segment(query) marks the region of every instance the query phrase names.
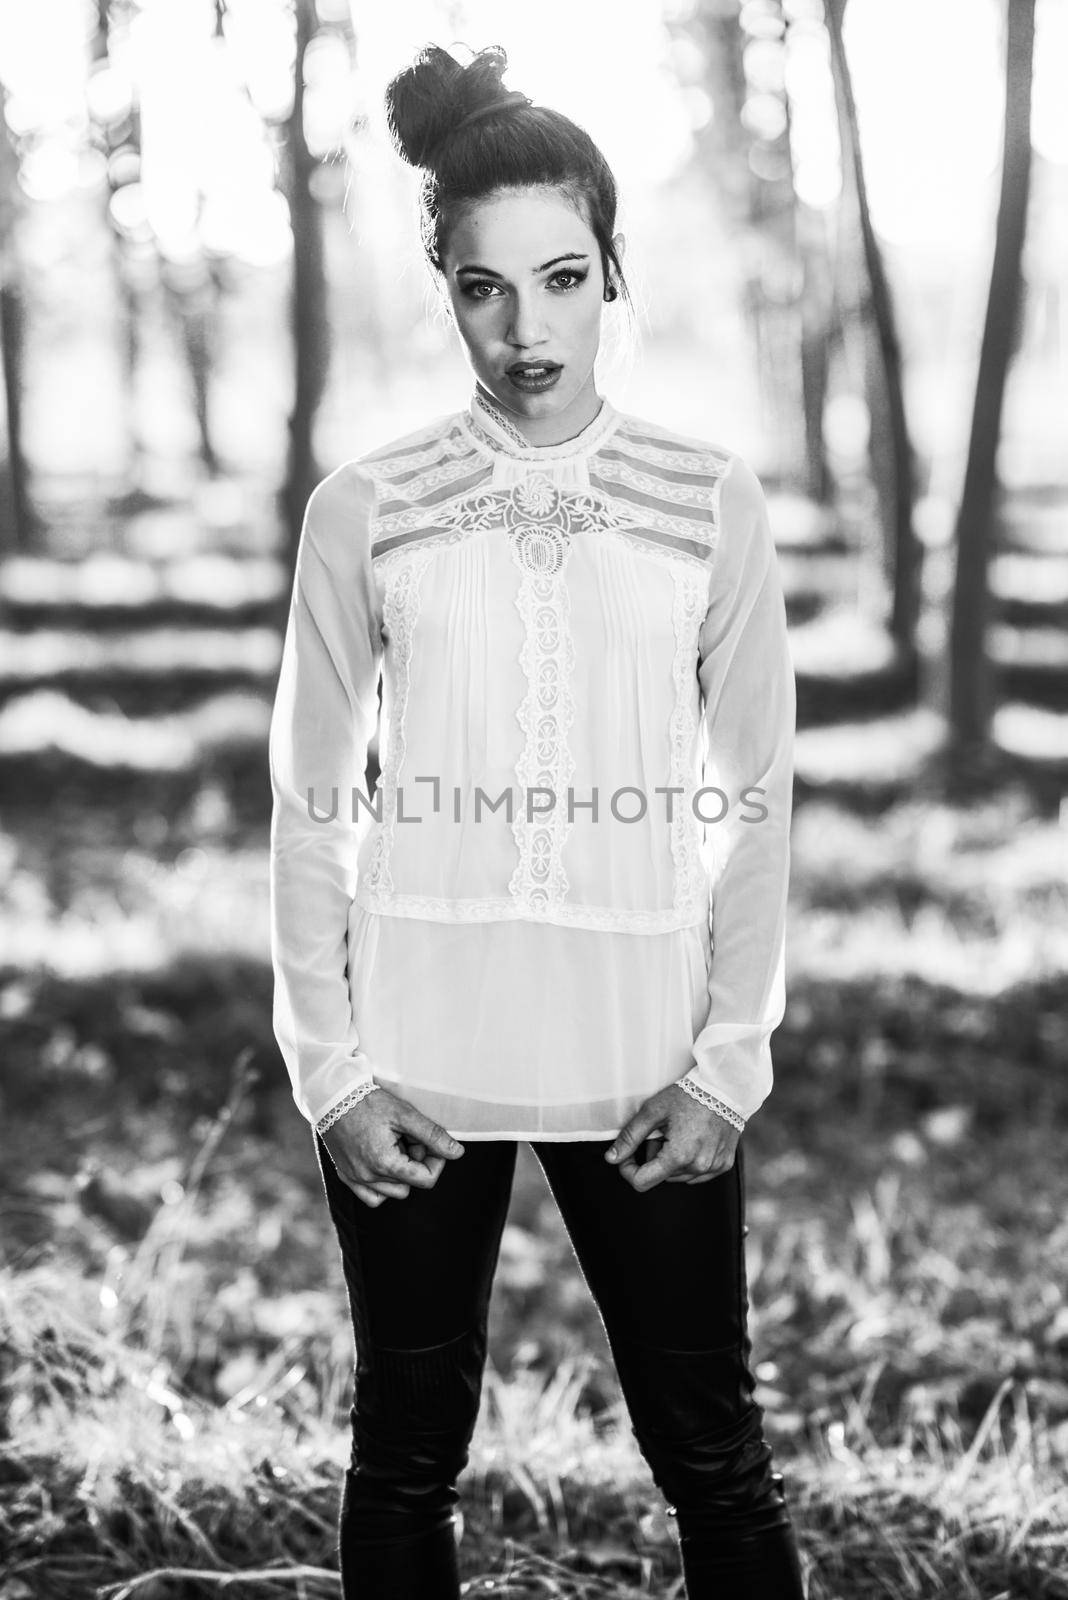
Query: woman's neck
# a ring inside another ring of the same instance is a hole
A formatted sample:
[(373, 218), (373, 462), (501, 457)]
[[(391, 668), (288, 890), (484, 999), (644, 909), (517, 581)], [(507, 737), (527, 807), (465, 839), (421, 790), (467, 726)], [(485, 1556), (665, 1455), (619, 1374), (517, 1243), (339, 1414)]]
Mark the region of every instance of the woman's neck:
[(582, 432), (595, 420), (602, 408), (602, 398), (592, 386), (580, 395), (563, 411), (538, 418), (526, 417), (506, 405), (480, 383), (476, 383), (476, 391), (486, 404), (506, 418), (531, 447), (552, 446), (568, 442)]

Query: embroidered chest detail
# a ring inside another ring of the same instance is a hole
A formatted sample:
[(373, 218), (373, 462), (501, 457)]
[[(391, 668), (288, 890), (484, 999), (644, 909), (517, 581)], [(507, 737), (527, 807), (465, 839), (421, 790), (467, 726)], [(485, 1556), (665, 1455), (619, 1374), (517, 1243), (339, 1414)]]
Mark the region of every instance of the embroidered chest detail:
[(440, 520), (461, 536), (479, 532), (501, 530), (510, 535), (519, 565), (533, 571), (557, 570), (562, 566), (565, 550), (574, 534), (610, 527), (612, 519), (602, 500), (592, 494), (559, 488), (547, 475), (534, 473), (506, 488), (484, 491), (455, 504)]
[(562, 491), (548, 476), (533, 474), (514, 485), (506, 494), (503, 507), (504, 526), (511, 538), (513, 555), (521, 571), (536, 577), (550, 577), (563, 571), (572, 534), (602, 525), (607, 519), (590, 496)]
[(450, 545), (480, 534), (507, 534), (511, 539), (516, 560), (521, 569), (540, 574), (563, 570), (568, 543), (576, 533), (612, 530), (616, 521), (602, 497), (580, 490), (561, 488), (545, 473), (531, 473), (506, 488), (477, 488), (422, 510), (378, 515), (374, 537), (374, 558), (377, 566), (418, 545)]

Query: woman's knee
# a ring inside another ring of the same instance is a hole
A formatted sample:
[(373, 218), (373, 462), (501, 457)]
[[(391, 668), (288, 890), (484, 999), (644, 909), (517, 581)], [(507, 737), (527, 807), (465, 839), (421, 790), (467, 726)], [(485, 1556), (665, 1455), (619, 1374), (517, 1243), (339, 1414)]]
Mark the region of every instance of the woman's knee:
[(656, 1482), (677, 1519), (680, 1531), (692, 1534), (754, 1534), (789, 1521), (780, 1474), (773, 1469), (773, 1452), (764, 1434), (762, 1409), (753, 1402), (733, 1425), (714, 1427), (688, 1437), (677, 1437), (635, 1426), (635, 1436)]
[(634, 1436), (659, 1488), (682, 1522), (688, 1518), (755, 1528), (777, 1522), (785, 1515), (780, 1476), (772, 1470), (772, 1451), (764, 1436), (762, 1410), (753, 1399), (753, 1382), (742, 1347), (690, 1352), (655, 1348), (616, 1335), (611, 1342)]
[(453, 1485), (466, 1463), (479, 1411), (486, 1352), (486, 1328), (477, 1325), (449, 1341), (423, 1349), (403, 1350), (362, 1342), (358, 1349), (352, 1420), (352, 1467), (358, 1481), (388, 1486), (398, 1500), (417, 1500), (436, 1487)]

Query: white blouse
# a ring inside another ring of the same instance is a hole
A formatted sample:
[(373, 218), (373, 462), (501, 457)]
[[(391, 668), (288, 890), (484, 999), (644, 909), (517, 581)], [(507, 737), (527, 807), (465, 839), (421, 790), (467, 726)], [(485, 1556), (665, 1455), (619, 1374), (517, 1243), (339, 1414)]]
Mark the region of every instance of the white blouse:
[[(300, 1113), (323, 1131), (376, 1083), (401, 1095), (460, 1139), (611, 1139), (647, 1096), (675, 1081), (741, 1128), (772, 1088), (770, 1037), (782, 1016), (796, 690), (775, 550), (760, 482), (738, 455), (620, 412), (605, 400), (596, 419), (567, 443), (533, 448), (477, 390), (470, 407), (336, 469), (313, 490), (305, 513), (271, 730), (271, 943), (275, 980), (274, 1027)], [(365, 770), (382, 674), (381, 778), (368, 796)]]

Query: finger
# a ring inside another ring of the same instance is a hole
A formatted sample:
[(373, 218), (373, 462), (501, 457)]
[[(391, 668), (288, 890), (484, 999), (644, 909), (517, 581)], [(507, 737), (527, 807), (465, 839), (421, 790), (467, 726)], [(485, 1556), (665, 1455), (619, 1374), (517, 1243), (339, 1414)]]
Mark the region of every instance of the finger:
[(737, 1154), (733, 1151), (721, 1153), (717, 1156), (711, 1169), (705, 1173), (697, 1173), (691, 1181), (706, 1181), (711, 1178), (722, 1177), (731, 1171), (735, 1164)]
[(652, 1130), (657, 1120), (649, 1116), (643, 1116), (639, 1113), (625, 1126), (611, 1143), (605, 1153), (605, 1158), (618, 1165), (631, 1157), (641, 1142)]
[(692, 1183), (705, 1182), (722, 1175), (729, 1169), (729, 1163), (725, 1162), (721, 1157), (717, 1157), (711, 1166), (706, 1166), (695, 1157), (691, 1157), (678, 1163), (667, 1181)]
[[(658, 1174), (662, 1174), (665, 1169), (654, 1160), (650, 1160), (642, 1163), (633, 1158), (620, 1165), (619, 1169), (628, 1182), (635, 1188), (641, 1190), (663, 1180)], [(649, 1173), (653, 1171), (653, 1182), (646, 1181), (640, 1182), (641, 1175)], [(673, 1172), (675, 1167), (667, 1167), (668, 1171)]]
[(420, 1141), (437, 1154), (448, 1159), (456, 1159), (464, 1154), (464, 1145), (450, 1135), (448, 1131), (410, 1105), (405, 1105), (401, 1110), (396, 1124), (410, 1140)]
[(347, 1184), (362, 1202), (373, 1208), (379, 1206), (386, 1197), (377, 1193), (367, 1185), (356, 1182)]
[(396, 1198), (406, 1198), (410, 1191), (410, 1185), (406, 1182), (402, 1182), (395, 1179), (382, 1176), (376, 1176), (368, 1181), (368, 1187), (384, 1196)]
[[(398, 1147), (401, 1157), (405, 1157), (418, 1166), (424, 1166), (430, 1176), (430, 1184), (424, 1187), (431, 1187), (435, 1184), (444, 1165), (444, 1155), (436, 1155), (419, 1139), (413, 1139), (405, 1133)], [(416, 1182), (420, 1179), (410, 1178), (410, 1182)]]
[[(377, 1186), (379, 1182), (427, 1188), (433, 1187), (438, 1173), (429, 1171), (427, 1163), (413, 1160), (399, 1154), (388, 1163), (388, 1168), (381, 1170), (374, 1180)], [(440, 1166), (444, 1164), (444, 1158), (439, 1156), (434, 1158)]]
[(426, 1168), (435, 1182), (440, 1174), (444, 1167), (446, 1158), (430, 1151), (425, 1144), (418, 1140), (410, 1143), (407, 1153), (410, 1159)]
[(633, 1186), (642, 1192), (657, 1185), (678, 1170), (678, 1162), (663, 1149), (654, 1159), (638, 1168), (633, 1179)]

